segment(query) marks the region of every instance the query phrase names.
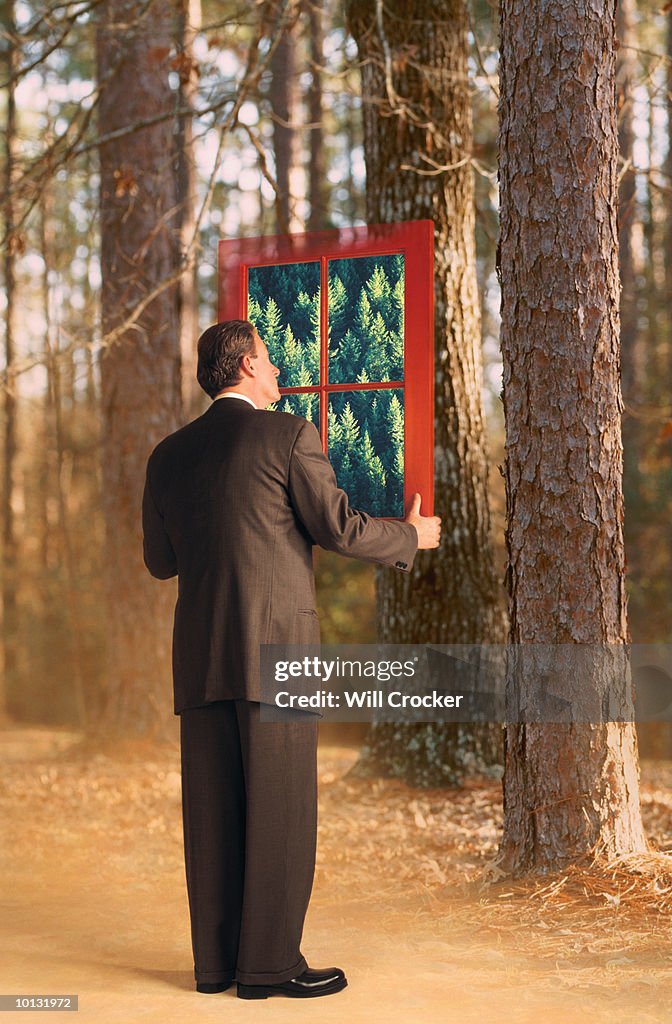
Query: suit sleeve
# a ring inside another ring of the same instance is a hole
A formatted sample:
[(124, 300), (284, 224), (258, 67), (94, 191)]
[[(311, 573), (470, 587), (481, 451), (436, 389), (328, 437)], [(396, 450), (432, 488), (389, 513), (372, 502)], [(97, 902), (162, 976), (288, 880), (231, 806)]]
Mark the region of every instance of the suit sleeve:
[(151, 490), (148, 465), (143, 496), (142, 510), (143, 532), (143, 552), (145, 565), (153, 577), (160, 579), (166, 579), (176, 576), (178, 571), (176, 557), (171, 542), (165, 529), (163, 517), (160, 512)]
[(314, 425), (307, 421), (302, 427), (295, 441), (289, 465), (289, 493), (295, 511), (315, 543), (324, 548), (357, 559), (390, 565), (403, 571), (410, 571), (418, 545), (417, 531), (413, 525), (402, 522), (377, 519), (365, 513), (350, 508), (347, 495), (337, 484), (333, 468), (323, 452), (319, 435)]

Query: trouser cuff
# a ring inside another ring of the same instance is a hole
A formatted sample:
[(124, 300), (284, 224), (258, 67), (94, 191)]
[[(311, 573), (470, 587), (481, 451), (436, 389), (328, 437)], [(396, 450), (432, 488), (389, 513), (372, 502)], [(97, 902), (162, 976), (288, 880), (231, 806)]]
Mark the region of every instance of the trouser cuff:
[(280, 984), (297, 976), (307, 969), (307, 963), (303, 955), (296, 964), (284, 971), (268, 973), (263, 973), (247, 972), (238, 970), (236, 974), (237, 981), (246, 985), (267, 985)]
[(219, 983), (225, 983), (230, 984), (235, 980), (236, 976), (235, 970), (225, 971), (211, 971), (207, 972), (199, 971), (195, 969), (194, 974), (196, 982)]

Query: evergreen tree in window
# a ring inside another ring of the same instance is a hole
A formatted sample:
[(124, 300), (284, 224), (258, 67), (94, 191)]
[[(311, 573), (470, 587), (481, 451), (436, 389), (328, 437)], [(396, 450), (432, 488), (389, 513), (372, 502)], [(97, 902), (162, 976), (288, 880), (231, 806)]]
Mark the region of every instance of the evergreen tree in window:
[(402, 514), (403, 504), (404, 458), (404, 417), (402, 405), (397, 395), (392, 393), (387, 414), (388, 435), (389, 439), (388, 474), (388, 507), (396, 510), (394, 514)]
[(355, 330), (362, 344), (364, 353), (367, 349), (372, 325), (373, 317), (370, 301), (364, 288), (360, 292), (357, 305), (355, 324)]
[[(312, 422), (316, 422), (316, 414), (319, 401), (318, 395), (314, 393), (308, 393), (306, 394), (299, 394), (292, 396), (293, 400), (293, 406), (292, 411), (297, 415), (302, 416), (306, 419)], [(311, 384), (310, 375), (305, 367), (302, 363), (297, 377), (296, 386), (307, 386)]]
[(403, 274), (394, 286), (392, 293), (391, 312), (391, 321), (389, 325), (390, 347), (389, 345), (390, 380), (402, 380), (404, 375), (404, 297), (405, 291)]
[(299, 378), (303, 369), (304, 377), (306, 376), (302, 347), (296, 340), (292, 331), (291, 326), (287, 325), (284, 332), (282, 348), (282, 362), (278, 364), (281, 371), (280, 378), (280, 386), (288, 387), (299, 386)]
[(263, 309), (262, 324), (263, 330), (259, 330), (259, 334), (267, 346), (271, 362), (281, 368), (283, 364), (283, 347), (284, 335), (280, 310), (273, 297), (269, 296)]
[(260, 311), (265, 304), (266, 299), (258, 272), (252, 268), (248, 275), (248, 308), (254, 302)]
[(357, 447), (360, 431), (359, 424), (353, 413), (349, 399), (345, 404), (341, 413), (340, 419), (342, 444), (344, 450), (354, 451)]
[(327, 415), (328, 443), (328, 452), (329, 458), (334, 466), (339, 463), (342, 456), (342, 430), (337, 413), (332, 404), (330, 402)]
[(380, 264), (377, 264), (367, 282), (366, 287), (372, 310), (381, 314), (385, 323), (390, 321), (392, 312), (391, 295), (391, 288), (384, 269)]
[(257, 298), (250, 295), (248, 302), (248, 311), (247, 318), (255, 327), (260, 336), (263, 340), (263, 315), (261, 306)]
[(373, 515), (384, 515), (387, 486), (387, 477), (381, 459), (375, 453), (368, 430), (365, 430), (363, 436), (360, 461), (361, 467), (363, 500), (362, 507)]
[(385, 414), (387, 410), (385, 403), (385, 392), (375, 393), (370, 403), (368, 419), (370, 434), (375, 450), (378, 452), (384, 451), (386, 443), (386, 429)]
[(362, 363), (362, 346), (358, 335), (349, 329), (342, 341), (334, 362), (333, 376), (331, 373), (329, 378), (342, 383), (356, 380)]
[(371, 381), (390, 381), (390, 365), (388, 353), (389, 343), (389, 335), (380, 311), (378, 311), (372, 319), (370, 328), (368, 345), (365, 351), (364, 367)]
[(308, 338), (311, 332), (313, 301), (308, 292), (302, 290), (298, 294), (294, 302), (291, 317), (291, 324), (297, 338), (302, 341)]
[(328, 316), (329, 338), (329, 350), (330, 358), (336, 355), (347, 328), (348, 310), (348, 296), (344, 285), (339, 275), (330, 275), (328, 290)]

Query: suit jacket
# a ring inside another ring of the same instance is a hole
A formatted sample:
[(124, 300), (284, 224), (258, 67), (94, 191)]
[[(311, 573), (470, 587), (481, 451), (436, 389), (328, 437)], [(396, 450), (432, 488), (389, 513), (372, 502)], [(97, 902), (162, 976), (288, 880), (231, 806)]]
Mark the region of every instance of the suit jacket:
[(151, 574), (162, 580), (178, 575), (178, 592), (173, 631), (174, 712), (224, 699), (260, 700), (260, 643), (320, 643), (312, 556), (313, 544), (345, 555), (410, 571), (417, 547), (417, 532), (410, 523), (380, 520), (350, 508), (346, 493), (338, 487), (333, 469), (323, 452), (317, 428), (303, 417), (258, 409), (240, 399), (217, 399), (203, 415), (161, 441), (149, 456), (143, 500), (144, 561)]

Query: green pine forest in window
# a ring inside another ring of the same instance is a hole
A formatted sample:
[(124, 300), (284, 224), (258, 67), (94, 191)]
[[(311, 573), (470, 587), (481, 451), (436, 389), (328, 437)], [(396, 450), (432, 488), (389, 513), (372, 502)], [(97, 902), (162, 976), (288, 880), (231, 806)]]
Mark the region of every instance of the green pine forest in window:
[[(404, 328), (404, 257), (395, 255), (330, 260), (328, 266), (328, 384), (380, 383), (403, 380)], [(340, 485), (348, 493), (351, 505), (375, 515), (403, 516), (404, 418), (403, 389), (384, 388), (329, 393), (327, 420), (328, 453)], [(268, 347), (270, 358), (280, 369), (279, 387), (319, 387), (320, 383), (320, 262), (299, 263), (248, 268), (248, 317)], [(319, 427), (319, 393), (284, 395), (282, 401), (270, 407), (305, 417)]]

